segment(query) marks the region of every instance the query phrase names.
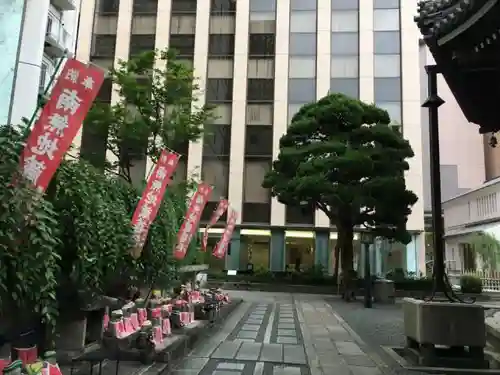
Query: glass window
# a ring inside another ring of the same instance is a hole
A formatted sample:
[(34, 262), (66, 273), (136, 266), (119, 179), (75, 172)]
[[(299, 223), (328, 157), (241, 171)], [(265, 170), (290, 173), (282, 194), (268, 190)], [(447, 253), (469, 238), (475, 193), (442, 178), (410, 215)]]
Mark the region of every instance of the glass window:
[(273, 12), (253, 12), (251, 13), (250, 14), (250, 21), (275, 21), (276, 17), (275, 13)]
[(400, 60), (401, 58), (399, 54), (397, 55), (374, 55), (374, 77), (400, 77), (401, 70), (400, 69)]
[(316, 57), (290, 57), (289, 72), (289, 78), (314, 78), (316, 75)]
[(312, 34), (302, 34), (292, 33), (290, 36), (289, 54), (293, 56), (294, 55), (316, 55), (316, 46), (317, 42), (316, 37), (316, 33)]
[(274, 65), (275, 60), (272, 58), (259, 58), (255, 59), (255, 58), (248, 59), (248, 63), (247, 78), (250, 79), (256, 78), (261, 79), (273, 79), (275, 70)]
[(353, 32), (343, 33), (335, 32), (331, 34), (331, 55), (359, 55), (359, 35), (357, 32)]
[(230, 125), (210, 125), (206, 127), (206, 132), (204, 132), (203, 140), (204, 140), (203, 150), (203, 154), (207, 156), (228, 156), (230, 151), (231, 127)]
[(209, 39), (208, 52), (209, 56), (230, 56), (234, 55), (235, 41), (235, 35), (228, 34), (224, 35), (218, 34), (209, 35)]
[(331, 60), (331, 78), (355, 78), (359, 76), (359, 60), (357, 56), (334, 56)]
[(195, 0), (172, 0), (172, 4), (171, 6), (172, 10), (172, 14), (179, 13), (194, 13), (196, 14), (197, 5), (197, 1)]
[(289, 103), (309, 103), (315, 101), (316, 95), (316, 79), (289, 79), (289, 85), (288, 89), (289, 97)]
[[(267, 19), (267, 17), (262, 17), (268, 13), (251, 13), (250, 17), (249, 30), (249, 34), (275, 34), (276, 25), (276, 21), (274, 15), (271, 19)], [(259, 19), (253, 19), (255, 15), (260, 15)]]
[(232, 105), (230, 104), (220, 104), (214, 107), (213, 114), (215, 118), (213, 121), (213, 124), (229, 125), (231, 124), (232, 116)]
[(172, 50), (176, 50), (179, 56), (194, 56), (194, 47), (195, 35), (171, 35), (170, 38), (169, 46)]
[(358, 11), (336, 11), (332, 13), (331, 28), (332, 32), (354, 32), (359, 30), (359, 15)]
[(289, 104), (288, 109), (288, 123), (290, 123), (291, 122), (293, 117), (300, 109), (304, 104)]
[(201, 175), (203, 181), (208, 184), (212, 185), (213, 189), (211, 196), (212, 198), (219, 199), (219, 197), (228, 197), (228, 187), (229, 165), (229, 161), (214, 158), (210, 158), (202, 161), (202, 168)]
[(274, 109), (273, 104), (248, 104), (246, 111), (246, 125), (266, 126), (268, 125), (272, 126), (274, 113), (273, 112)]
[(247, 86), (247, 101), (273, 101), (274, 97), (274, 79), (248, 79)]
[(209, 23), (209, 34), (235, 34), (235, 16), (232, 14), (226, 14), (224, 15), (211, 15)]
[(398, 0), (374, 0), (374, 9), (390, 9), (399, 8), (400, 6), (400, 1)]
[(359, 8), (359, 1), (357, 0), (332, 0), (331, 2), (331, 6), (332, 10), (358, 10)]
[(217, 13), (235, 13), (236, 11), (236, 1), (230, 0), (211, 0), (211, 12), (212, 14)]
[(374, 11), (374, 25), (373, 27), (374, 31), (395, 31), (400, 29), (400, 14), (399, 9), (379, 9)]
[(290, 8), (292, 11), (297, 10), (316, 10), (317, 8), (317, 1), (315, 0), (291, 0), (291, 4)]
[(133, 13), (136, 14), (156, 14), (157, 12), (158, 4), (157, 0), (134, 0), (133, 5)]
[(359, 78), (331, 78), (330, 91), (332, 93), (341, 93), (356, 99), (360, 98), (359, 97)]
[(273, 126), (252, 125), (246, 126), (245, 149), (245, 156), (272, 157), (273, 145)]
[(276, 0), (250, 0), (250, 12), (275, 12), (276, 8)]
[(376, 102), (376, 106), (387, 111), (389, 115), (391, 120), (391, 124), (402, 124), (401, 113), (401, 102)]
[(375, 102), (397, 102), (401, 101), (401, 78), (375, 78), (374, 82)]
[(290, 33), (316, 33), (316, 23), (317, 15), (315, 11), (303, 11), (299, 12), (294, 12), (291, 14), (290, 25)]
[(248, 51), (249, 56), (273, 56), (275, 53), (275, 34), (250, 34), (249, 38), (249, 42)]
[(399, 54), (401, 49), (401, 45), (400, 32), (398, 31), (387, 31), (383, 32), (374, 32), (374, 54)]
[(229, 79), (233, 78), (233, 67), (234, 63), (232, 59), (209, 59), (207, 66), (207, 77), (212, 79), (217, 78), (229, 78)]
[(232, 79), (212, 79), (208, 78), (206, 85), (206, 98), (207, 102), (212, 102), (231, 101), (233, 92), (233, 83)]

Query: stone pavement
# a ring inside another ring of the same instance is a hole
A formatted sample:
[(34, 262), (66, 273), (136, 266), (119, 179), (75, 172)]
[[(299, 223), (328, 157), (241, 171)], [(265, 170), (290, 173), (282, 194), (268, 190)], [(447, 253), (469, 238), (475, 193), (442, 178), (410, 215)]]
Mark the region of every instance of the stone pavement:
[(229, 293), (244, 299), (244, 303), (230, 316), (220, 331), (198, 344), (195, 348), (171, 373), (177, 375), (338, 375), (382, 375), (383, 364), (374, 361), (364, 348), (359, 338), (332, 309), (322, 296), (278, 293), (252, 292), (238, 292)]

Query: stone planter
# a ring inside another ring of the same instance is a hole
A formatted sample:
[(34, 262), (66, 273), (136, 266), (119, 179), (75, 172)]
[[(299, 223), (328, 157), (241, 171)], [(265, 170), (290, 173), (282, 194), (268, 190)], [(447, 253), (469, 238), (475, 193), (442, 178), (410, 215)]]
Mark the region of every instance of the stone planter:
[(473, 304), (442, 302), (427, 302), (406, 297), (403, 301), (404, 323), (405, 335), (412, 340), (420, 344), (426, 344), (439, 345), (453, 347), (459, 346), (484, 348), (486, 341), (486, 337), (484, 317), (484, 311), (482, 306)]

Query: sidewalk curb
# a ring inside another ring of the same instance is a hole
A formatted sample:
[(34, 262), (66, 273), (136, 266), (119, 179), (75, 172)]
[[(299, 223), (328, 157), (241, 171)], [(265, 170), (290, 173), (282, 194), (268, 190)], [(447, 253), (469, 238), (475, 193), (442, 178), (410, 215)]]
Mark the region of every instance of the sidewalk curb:
[(373, 351), (371, 348), (350, 326), (333, 308), (329, 303), (326, 303), (332, 314), (339, 322), (342, 327), (350, 334), (358, 345), (362, 348), (365, 353), (376, 365), (380, 369), (383, 374), (388, 375), (392, 375), (393, 373), (391, 367), (382, 359), (380, 355)]

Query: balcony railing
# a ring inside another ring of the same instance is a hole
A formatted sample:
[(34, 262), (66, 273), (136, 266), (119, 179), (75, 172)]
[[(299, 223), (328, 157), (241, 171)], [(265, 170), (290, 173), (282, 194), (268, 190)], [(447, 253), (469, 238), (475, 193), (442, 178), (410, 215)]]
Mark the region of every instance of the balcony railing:
[(49, 15), (46, 32), (46, 49), (48, 54), (54, 57), (61, 57), (67, 48), (71, 47), (71, 39), (70, 35), (67, 31), (63, 26), (59, 19), (54, 16), (50, 14)]

